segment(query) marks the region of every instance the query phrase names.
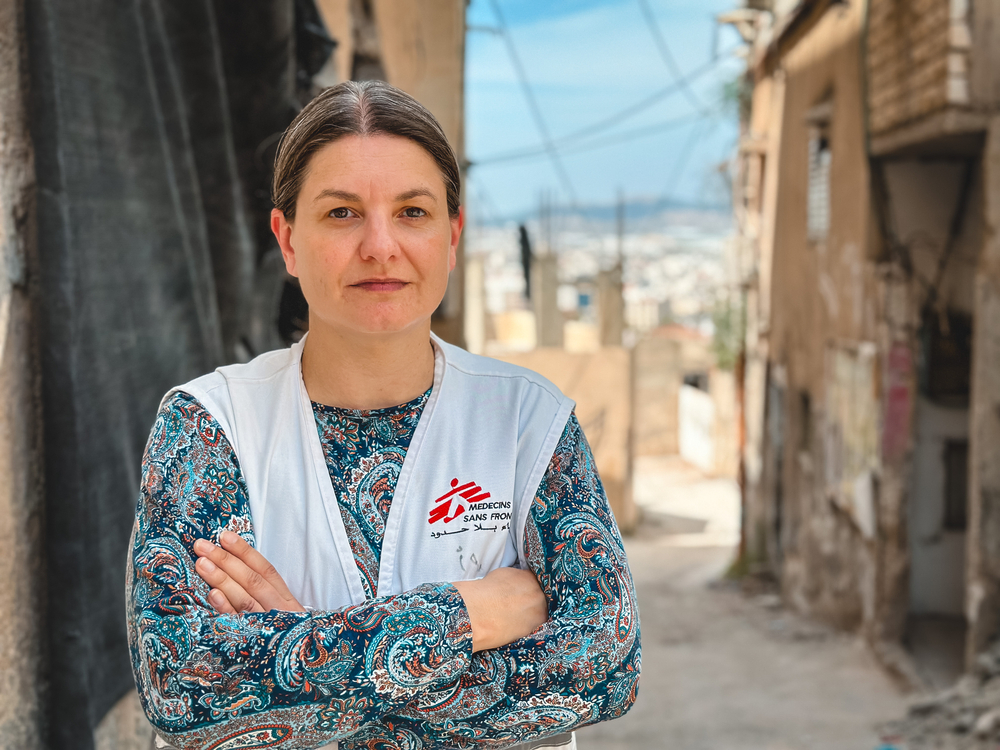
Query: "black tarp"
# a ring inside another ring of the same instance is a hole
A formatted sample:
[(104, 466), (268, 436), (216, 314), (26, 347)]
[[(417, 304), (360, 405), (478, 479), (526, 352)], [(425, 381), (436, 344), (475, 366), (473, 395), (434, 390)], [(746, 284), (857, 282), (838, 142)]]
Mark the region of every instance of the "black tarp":
[(41, 321), (48, 572), (49, 745), (60, 750), (91, 749), (93, 727), (132, 685), (124, 623), (124, 564), (139, 483), (141, 456), (160, 397), (171, 386), (275, 344), (277, 305), (284, 281), (267, 228), (269, 163), (277, 137), (302, 103), (295, 60), (296, 10), (291, 0), (28, 0), (27, 36), (38, 191), (40, 286), (37, 297)]

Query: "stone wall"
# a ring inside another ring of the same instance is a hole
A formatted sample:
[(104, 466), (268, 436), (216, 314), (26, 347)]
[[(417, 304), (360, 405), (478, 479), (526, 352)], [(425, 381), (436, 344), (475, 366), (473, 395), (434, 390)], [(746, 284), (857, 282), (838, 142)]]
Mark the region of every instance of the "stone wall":
[(679, 392), (686, 374), (707, 374), (709, 392), (713, 401), (715, 414), (712, 435), (715, 459), (710, 473), (721, 476), (736, 477), (739, 460), (735, 383), (733, 373), (717, 369), (711, 347), (711, 341), (697, 332), (677, 326), (663, 326), (649, 332), (637, 342), (632, 351), (633, 385), (633, 444), (635, 456), (663, 456), (679, 454), (679, 429), (678, 406)]
[(633, 351), (635, 398), (637, 407), (634, 424), (635, 456), (673, 455), (679, 453), (678, 432), (678, 395), (683, 376), (681, 361), (681, 341), (649, 336), (639, 341)]
[(871, 129), (874, 134), (882, 133), (953, 105), (969, 104), (968, 57), (971, 40), (967, 22), (968, 2), (955, 0), (871, 0), (867, 44)]

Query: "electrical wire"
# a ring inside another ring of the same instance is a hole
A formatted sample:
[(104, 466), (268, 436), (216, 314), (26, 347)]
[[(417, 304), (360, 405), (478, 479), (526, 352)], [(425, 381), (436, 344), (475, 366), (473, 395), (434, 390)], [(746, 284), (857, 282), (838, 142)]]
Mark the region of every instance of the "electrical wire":
[[(575, 189), (562, 161), (561, 154), (585, 152), (652, 135), (692, 122), (697, 123), (675, 164), (665, 195), (656, 203), (663, 205), (672, 199), (673, 187), (685, 168), (698, 141), (706, 135), (706, 128), (697, 127), (704, 121), (715, 117), (723, 102), (707, 108), (694, 92), (690, 84), (713, 69), (740, 46), (735, 46), (713, 56), (710, 61), (686, 74), (681, 73), (646, 0), (638, 0), (660, 53), (675, 79), (649, 96), (603, 119), (556, 139), (552, 138), (512, 38), (498, 0), (489, 0), (498, 22), (496, 33), (504, 38), (506, 47), (534, 121), (542, 140), (542, 147), (509, 152), (471, 161), (469, 167), (482, 166), (545, 157), (549, 158), (573, 205), (577, 203)], [(575, 142), (619, 125), (624, 121), (648, 109), (678, 91), (682, 91), (698, 112), (578, 144)], [(718, 124), (717, 119), (707, 131), (712, 133)]]
[(488, 222), (495, 224), (499, 222), (500, 216), (492, 197), (481, 180), (473, 179), (471, 183), (475, 188), (478, 195), (478, 205), (482, 207), (484, 216), (479, 219), (481, 224), (483, 219)]
[[(702, 112), (685, 115), (649, 125), (636, 128), (578, 144), (561, 147), (556, 143), (563, 155), (590, 151), (623, 142), (658, 134), (692, 122), (701, 122), (715, 116), (718, 112), (710, 109)], [(472, 166), (483, 166), (514, 161), (534, 159), (548, 155), (546, 149), (534, 148), (500, 154), (470, 161)]]
[(689, 102), (698, 110), (704, 109), (704, 105), (688, 83), (684, 81), (684, 77), (680, 70), (647, 0), (638, 0), (645, 21), (655, 42), (659, 52), (677, 85), (681, 88)]
[[(556, 140), (556, 145), (567, 143), (619, 125), (625, 120), (644, 111), (680, 90), (682, 86), (699, 78), (716, 67), (724, 57), (720, 57), (710, 61), (689, 73), (681, 79), (668, 85), (636, 103), (628, 106), (599, 121), (563, 136)], [(728, 50), (726, 54), (736, 49), (735, 47)]]
[(679, 155), (669, 176), (664, 194), (655, 204), (657, 208), (664, 207), (673, 201), (676, 186), (679, 181), (699, 142), (713, 132), (718, 123), (716, 120), (709, 129), (697, 126), (693, 128)]
[(489, 0), (495, 15), (512, 63), (547, 153), (563, 186), (574, 205), (577, 201), (574, 187), (563, 164), (558, 151), (550, 135), (540, 108), (535, 98), (526, 73), (516, 49), (505, 18), (501, 10), (498, 0)]

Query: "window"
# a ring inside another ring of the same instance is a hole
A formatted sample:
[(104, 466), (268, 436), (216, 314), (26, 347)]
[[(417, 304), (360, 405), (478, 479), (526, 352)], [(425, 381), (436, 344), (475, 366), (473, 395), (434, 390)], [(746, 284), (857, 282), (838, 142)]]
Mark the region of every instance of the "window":
[(813, 429), (813, 421), (811, 405), (811, 397), (808, 391), (799, 391), (799, 447), (801, 451), (807, 451), (810, 449)]
[(810, 130), (808, 166), (808, 182), (807, 225), (808, 239), (812, 242), (825, 242), (829, 233), (830, 221), (830, 177), (831, 167), (830, 124), (833, 108), (832, 98), (814, 107), (807, 113), (806, 120)]
[(948, 310), (944, 316), (932, 311), (924, 315), (923, 324), (920, 332), (922, 341), (919, 375), (922, 393), (936, 403), (959, 408), (968, 406), (971, 390), (972, 346), (972, 318), (964, 313)]
[(945, 490), (944, 529), (951, 531), (964, 531), (967, 527), (968, 462), (968, 441), (948, 441), (945, 445), (944, 453), (945, 475)]

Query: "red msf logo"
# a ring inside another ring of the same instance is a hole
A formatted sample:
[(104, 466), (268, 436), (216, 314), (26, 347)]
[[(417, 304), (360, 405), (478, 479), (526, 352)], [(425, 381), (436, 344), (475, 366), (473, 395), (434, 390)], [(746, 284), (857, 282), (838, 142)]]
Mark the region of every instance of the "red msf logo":
[[(429, 514), (428, 522), (432, 524), (440, 520), (449, 523), (466, 511), (466, 506), (462, 504), (463, 500), (470, 504), (484, 501), (490, 497), (490, 493), (485, 491), (474, 482), (469, 482), (460, 486), (457, 478), (452, 478), (451, 483), (451, 490), (437, 499)], [(453, 505), (455, 506), (454, 514), (448, 515)]]

